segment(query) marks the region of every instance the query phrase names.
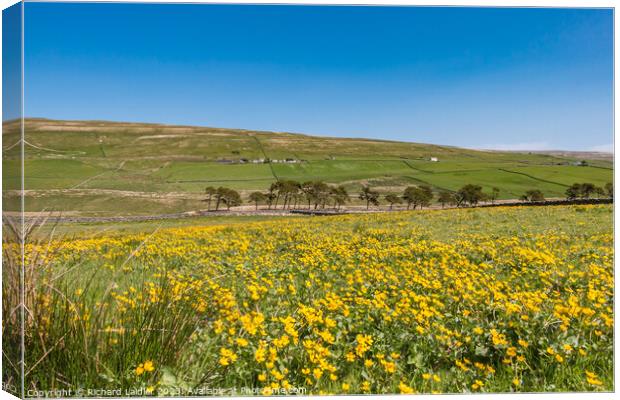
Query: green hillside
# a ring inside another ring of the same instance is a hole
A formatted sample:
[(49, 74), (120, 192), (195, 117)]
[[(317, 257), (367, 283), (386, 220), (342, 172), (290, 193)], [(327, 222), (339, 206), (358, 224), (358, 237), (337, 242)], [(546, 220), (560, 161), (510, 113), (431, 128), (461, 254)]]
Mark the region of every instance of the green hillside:
[[(516, 198), (528, 189), (540, 189), (549, 197), (562, 196), (567, 186), (575, 182), (587, 181), (600, 185), (612, 181), (613, 172), (611, 160), (599, 159), (588, 160), (589, 166), (573, 166), (574, 158), (554, 155), (480, 151), (445, 146), (377, 140), (321, 137), (281, 132), (268, 132), (215, 128), (93, 121), (56, 121), (41, 119), (27, 119), (25, 127), (26, 211), (52, 210), (77, 211), (89, 214), (141, 214), (186, 211), (205, 207), (200, 198), (205, 186), (224, 186), (240, 190), (244, 198), (252, 190), (264, 190), (277, 179), (318, 180), (345, 185), (353, 194), (366, 184), (384, 193), (401, 191), (405, 186), (426, 183), (437, 189), (455, 190), (466, 183), (477, 183), (488, 189), (493, 186), (501, 188), (501, 198)], [(14, 146), (19, 138), (19, 126), (15, 123), (6, 123), (3, 135), (3, 189), (10, 191), (5, 193), (5, 209), (18, 209), (18, 200), (13, 190), (19, 189), (19, 146)]]

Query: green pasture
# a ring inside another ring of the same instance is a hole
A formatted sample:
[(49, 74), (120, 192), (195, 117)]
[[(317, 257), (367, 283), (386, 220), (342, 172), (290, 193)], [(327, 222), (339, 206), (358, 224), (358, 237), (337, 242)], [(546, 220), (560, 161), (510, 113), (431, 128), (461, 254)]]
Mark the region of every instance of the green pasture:
[[(539, 189), (548, 197), (562, 197), (568, 185), (578, 182), (590, 182), (602, 186), (613, 180), (613, 163), (599, 159), (589, 161), (588, 167), (570, 165), (575, 159), (542, 154), (487, 151), (479, 151), (447, 146), (379, 140), (323, 137), (279, 132), (267, 132), (201, 127), (192, 127), (86, 121), (55, 121), (29, 118), (26, 122), (25, 171), (25, 188), (37, 191), (27, 203), (30, 211), (52, 208), (72, 211), (141, 214), (154, 210), (169, 212), (184, 211), (195, 204), (189, 199), (204, 192), (206, 186), (223, 186), (240, 191), (245, 200), (251, 191), (265, 191), (278, 179), (288, 179), (300, 181), (321, 180), (331, 184), (343, 184), (355, 198), (363, 185), (368, 185), (383, 193), (401, 193), (408, 185), (427, 184), (437, 190), (455, 190), (468, 183), (481, 185), (487, 191), (494, 187), (500, 188), (500, 199), (516, 198), (529, 189)], [(18, 146), (5, 151), (3, 155), (3, 188), (8, 191), (20, 189), (19, 150)], [(114, 195), (113, 191), (153, 193), (156, 198), (171, 193), (187, 193), (188, 201), (153, 199), (121, 193)], [(9, 148), (17, 137), (16, 125), (8, 124), (4, 132), (5, 148)], [(91, 191), (88, 196), (75, 196), (70, 190)], [(250, 162), (266, 158), (275, 161), (270, 164)], [(45, 190), (55, 190), (53, 194), (37, 199)], [(286, 158), (293, 159), (296, 163), (283, 163)], [(431, 157), (438, 157), (438, 162), (430, 161)], [(243, 158), (251, 163), (239, 163)]]
[(605, 168), (575, 166), (535, 166), (531, 167), (523, 167), (505, 168), (508, 170), (519, 173), (532, 176), (538, 179), (554, 182), (564, 185), (569, 186), (576, 182), (590, 182), (599, 186), (603, 186), (607, 183), (613, 181), (613, 171), (611, 167)]
[(291, 179), (300, 181), (317, 180), (322, 180), (327, 182), (336, 183), (353, 180), (361, 180), (385, 176), (396, 176), (409, 175), (416, 172), (409, 167), (401, 160), (334, 160), (332, 161), (313, 161), (295, 164), (274, 164), (273, 167), (276, 174), (280, 179)]

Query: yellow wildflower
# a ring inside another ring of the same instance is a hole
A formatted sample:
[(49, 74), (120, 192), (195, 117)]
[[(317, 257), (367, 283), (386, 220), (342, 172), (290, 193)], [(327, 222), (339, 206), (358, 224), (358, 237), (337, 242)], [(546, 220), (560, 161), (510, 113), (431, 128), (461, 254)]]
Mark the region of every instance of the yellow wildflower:
[(399, 389), (401, 394), (410, 394), (414, 393), (414, 390), (409, 386), (403, 382), (401, 381), (399, 384)]

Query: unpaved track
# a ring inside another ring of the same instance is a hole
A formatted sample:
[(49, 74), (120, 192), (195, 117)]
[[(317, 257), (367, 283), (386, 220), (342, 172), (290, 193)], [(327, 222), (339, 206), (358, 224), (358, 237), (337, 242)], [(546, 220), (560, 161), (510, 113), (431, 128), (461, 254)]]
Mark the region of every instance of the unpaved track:
[[(73, 215), (60, 215), (47, 212), (35, 213), (25, 213), (24, 218), (28, 221), (34, 221), (38, 219), (44, 219), (48, 222), (59, 223), (95, 223), (118, 222), (134, 222), (204, 217), (231, 216), (319, 216), (350, 214), (380, 213), (406, 211), (404, 207), (395, 207), (391, 210), (387, 207), (380, 207), (367, 209), (362, 206), (352, 206), (340, 210), (328, 209), (318, 210), (303, 208), (281, 210), (283, 209), (260, 209), (256, 210), (254, 206), (243, 206), (229, 210), (208, 211), (204, 210), (178, 213), (138, 216), (127, 216), (93, 217)], [(498, 200), (494, 204), (488, 203), (480, 204), (471, 208), (482, 208), (506, 206), (542, 206), (600, 204), (613, 204), (613, 199), (578, 199), (574, 200), (554, 199), (541, 202), (534, 202), (528, 203), (515, 200)], [(20, 213), (8, 212), (3, 214), (3, 218), (15, 219), (19, 218)], [(455, 206), (445, 206), (435, 205), (425, 209), (438, 210), (456, 208)]]

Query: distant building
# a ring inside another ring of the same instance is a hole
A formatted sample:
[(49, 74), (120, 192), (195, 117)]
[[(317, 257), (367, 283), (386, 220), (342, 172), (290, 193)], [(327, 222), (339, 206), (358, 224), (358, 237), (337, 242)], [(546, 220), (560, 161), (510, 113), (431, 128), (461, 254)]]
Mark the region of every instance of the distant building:
[(433, 162), (437, 162), (439, 161), (437, 157), (430, 157), (430, 161)]
[(571, 162), (570, 165), (575, 166), (588, 166), (588, 165), (587, 161), (583, 160), (581, 161), (579, 161)]

